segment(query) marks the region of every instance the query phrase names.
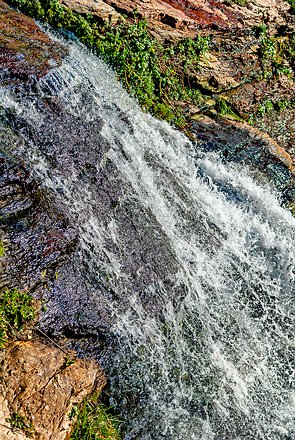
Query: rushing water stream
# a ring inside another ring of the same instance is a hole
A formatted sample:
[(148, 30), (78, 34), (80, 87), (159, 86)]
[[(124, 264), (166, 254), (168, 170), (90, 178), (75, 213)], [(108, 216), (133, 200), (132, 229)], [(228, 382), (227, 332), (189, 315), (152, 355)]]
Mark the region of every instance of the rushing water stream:
[(79, 236), (78, 255), (81, 272), (92, 287), (92, 298), (103, 311), (97, 318), (97, 323), (105, 315), (108, 349), (96, 354), (108, 374), (113, 405), (127, 422), (125, 439), (178, 440), (290, 440), (295, 439), (295, 393), (294, 386), (295, 364), (294, 314), (295, 296), (295, 222), (290, 213), (280, 207), (275, 194), (246, 169), (222, 163), (218, 156), (202, 152), (178, 131), (142, 112), (116, 81), (113, 72), (100, 61), (72, 42), (69, 54), (60, 69), (54, 70), (25, 93), (2, 88), (0, 94), (2, 105), (12, 110), (16, 117), (15, 128), (22, 139), (17, 153), (26, 159), (43, 183), (66, 208), (77, 228)]

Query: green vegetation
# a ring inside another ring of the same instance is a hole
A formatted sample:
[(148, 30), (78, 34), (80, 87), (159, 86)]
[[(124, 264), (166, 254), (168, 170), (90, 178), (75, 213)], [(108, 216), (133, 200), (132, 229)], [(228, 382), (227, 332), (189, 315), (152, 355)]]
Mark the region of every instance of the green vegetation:
[(18, 431), (20, 431), (24, 433), (27, 437), (32, 438), (34, 437), (35, 431), (34, 427), (32, 422), (27, 419), (26, 417), (22, 416), (15, 412), (14, 412), (11, 417), (6, 419), (7, 422), (10, 423), (13, 432)]
[(265, 79), (266, 79), (283, 74), (291, 77), (293, 76), (292, 63), (292, 57), (294, 60), (294, 48), (295, 44), (294, 39), (294, 35), (292, 38), (286, 37), (282, 37), (276, 34), (270, 34), (270, 33), (265, 25), (261, 25), (254, 28), (254, 32), (259, 39), (260, 46), (259, 51), (259, 55), (262, 65)]
[(225, 2), (224, 3), (230, 6), (233, 6), (231, 5), (236, 4), (243, 7), (247, 5), (248, 4), (248, 0), (225, 0)]
[(295, 217), (295, 201), (293, 201), (288, 207), (294, 217)]
[(21, 292), (17, 289), (13, 289), (9, 290), (7, 289), (0, 293), (0, 348), (4, 346), (9, 337), (13, 337), (17, 333), (23, 331), (24, 325), (29, 322), (35, 319), (36, 313), (33, 303), (33, 299), (28, 293)]
[(224, 99), (223, 98), (219, 98), (216, 103), (216, 107), (218, 112), (221, 116), (227, 116), (238, 121), (242, 121), (242, 119), (236, 112), (230, 104)]
[(290, 4), (291, 8), (291, 13), (295, 15), (295, 0), (288, 0), (286, 1)]
[(269, 99), (264, 99), (257, 107), (256, 112), (251, 114), (249, 118), (248, 123), (252, 124), (260, 118), (265, 118), (263, 117), (268, 116), (274, 113), (279, 113), (285, 110), (295, 108), (295, 99), (293, 99), (289, 101), (285, 99), (278, 100), (276, 101)]
[(2, 240), (0, 240), (0, 258), (4, 257), (5, 253), (5, 249), (4, 244)]
[(274, 106), (272, 101), (270, 99), (266, 99), (268, 100), (264, 100), (261, 104), (260, 103), (257, 109), (257, 115), (262, 116), (262, 117), (268, 114), (272, 113), (273, 109), (274, 111)]
[(134, 12), (133, 23), (124, 20), (114, 26), (109, 23), (100, 24), (92, 15), (84, 17), (61, 5), (58, 0), (10, 0), (9, 3), (36, 18), (45, 20), (52, 26), (74, 32), (81, 41), (92, 48), (107, 62), (112, 66), (126, 89), (137, 98), (141, 106), (147, 111), (180, 127), (184, 127), (185, 121), (183, 111), (180, 106), (175, 104), (175, 101), (185, 101), (186, 103), (199, 104), (202, 99), (201, 93), (193, 87), (190, 80), (198, 70), (200, 58), (209, 50), (209, 37), (198, 36), (194, 39), (189, 38), (176, 43), (163, 45), (149, 34), (146, 21), (137, 18)]
[(65, 357), (64, 364), (63, 368), (66, 368), (71, 365), (75, 364), (75, 358), (74, 358), (69, 354), (68, 353)]
[(70, 440), (120, 440), (120, 436), (118, 433), (117, 429), (119, 422), (114, 416), (110, 415), (109, 411), (99, 400), (99, 395), (95, 393), (85, 399), (80, 407), (74, 406), (70, 415), (70, 418), (78, 417), (73, 427)]

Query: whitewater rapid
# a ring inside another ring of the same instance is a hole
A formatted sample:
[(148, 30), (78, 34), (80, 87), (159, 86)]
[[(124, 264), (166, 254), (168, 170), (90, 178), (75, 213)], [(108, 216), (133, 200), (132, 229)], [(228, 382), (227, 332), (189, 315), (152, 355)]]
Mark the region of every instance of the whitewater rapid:
[[(125, 422), (124, 438), (146, 440), (290, 440), (295, 438), (295, 394), (294, 390), (295, 356), (294, 319), (295, 281), (295, 219), (279, 203), (278, 196), (258, 173), (245, 167), (224, 163), (218, 155), (205, 152), (167, 124), (142, 112), (136, 102), (123, 90), (109, 67), (76, 43), (68, 43), (70, 52), (60, 68), (52, 71), (35, 85), (34, 93), (17, 94), (4, 86), (0, 91), (1, 105), (10, 110), (31, 130), (19, 130), (18, 135), (23, 139), (18, 152), (30, 165), (34, 173), (64, 206), (78, 231), (80, 264), (97, 294), (95, 300), (111, 312), (111, 323), (108, 329), (109, 349), (96, 355), (107, 373), (112, 404)], [(69, 142), (63, 141), (69, 130), (59, 115), (58, 124), (47, 119), (44, 101), (58, 100), (59, 109), (89, 127), (97, 127), (99, 117), (99, 136), (88, 142), (88, 132), (77, 125)], [(54, 128), (51, 143), (41, 136), (49, 122)], [(76, 157), (89, 156), (87, 164), (82, 170)], [(115, 194), (113, 203), (106, 208), (108, 191)], [(86, 180), (90, 169), (96, 180)], [(103, 282), (105, 290), (98, 289)]]

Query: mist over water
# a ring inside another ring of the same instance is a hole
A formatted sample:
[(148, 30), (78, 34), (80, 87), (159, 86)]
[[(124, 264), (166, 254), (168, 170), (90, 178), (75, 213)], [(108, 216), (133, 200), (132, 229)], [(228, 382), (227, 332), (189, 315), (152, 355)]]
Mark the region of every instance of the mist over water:
[(295, 363), (294, 314), (295, 296), (295, 221), (289, 212), (280, 207), (276, 194), (250, 170), (225, 163), (216, 155), (203, 152), (183, 135), (165, 123), (143, 113), (117, 82), (113, 72), (99, 60), (77, 45), (70, 43), (70, 53), (60, 69), (54, 70), (36, 84), (33, 92), (21, 94), (2, 88), (0, 94), (2, 105), (12, 110), (27, 128), (18, 130), (22, 140), (19, 151), (42, 182), (65, 206), (78, 231), (80, 264), (87, 278), (97, 292), (97, 301), (110, 317), (108, 331), (109, 348), (97, 354), (109, 380), (111, 402), (126, 423), (125, 438), (145, 440), (291, 440), (295, 438), (295, 394), (294, 385)]

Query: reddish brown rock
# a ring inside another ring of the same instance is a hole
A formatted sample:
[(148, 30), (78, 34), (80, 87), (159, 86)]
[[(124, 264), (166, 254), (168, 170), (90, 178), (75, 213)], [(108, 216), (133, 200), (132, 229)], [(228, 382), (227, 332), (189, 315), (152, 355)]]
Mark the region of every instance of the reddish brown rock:
[(130, 15), (136, 9), (139, 16), (144, 17), (148, 20), (151, 31), (157, 35), (162, 39), (169, 38), (176, 38), (188, 36), (194, 36), (198, 30), (203, 29), (213, 30), (220, 29), (229, 30), (248, 27), (256, 24), (260, 24), (265, 16), (269, 22), (274, 22), (277, 24), (284, 22), (284, 15), (288, 12), (289, 8), (288, 3), (283, 0), (269, 0), (247, 1), (247, 7), (241, 7), (235, 4), (230, 5), (220, 0), (108, 0), (61, 0), (61, 2), (77, 12), (85, 14), (90, 13), (99, 17), (104, 20), (108, 19), (109, 17), (113, 20), (118, 18), (118, 13)]
[(7, 4), (0, 0), (0, 21), (1, 25), (0, 32), (0, 83), (9, 80), (27, 80), (34, 76), (39, 77), (43, 76), (53, 67), (60, 65), (62, 58), (67, 51), (64, 47), (50, 39), (36, 24), (34, 21), (23, 14), (12, 10)]
[(69, 418), (69, 413), (73, 405), (78, 403), (95, 388), (99, 391), (105, 386), (105, 379), (103, 373), (94, 361), (87, 361), (77, 360), (71, 365), (67, 366), (65, 354), (61, 350), (47, 346), (37, 341), (18, 341), (8, 346), (5, 352), (1, 374), (0, 397), (0, 439), (13, 440), (26, 439), (21, 430), (13, 431), (8, 420), (14, 413), (26, 419), (28, 426), (31, 421), (31, 429), (36, 440), (66, 440), (70, 431), (72, 422)]

